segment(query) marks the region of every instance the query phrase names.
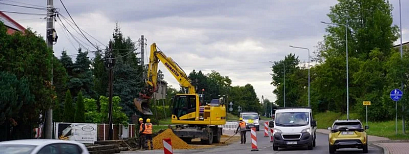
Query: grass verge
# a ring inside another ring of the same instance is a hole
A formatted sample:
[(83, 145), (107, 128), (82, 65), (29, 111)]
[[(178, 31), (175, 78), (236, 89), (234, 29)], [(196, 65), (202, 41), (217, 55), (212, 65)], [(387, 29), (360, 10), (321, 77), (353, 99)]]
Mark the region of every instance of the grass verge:
[(262, 116), (260, 116), (261, 121), (262, 120), (266, 120), (269, 121), (273, 119), (268, 117)]
[(230, 113), (227, 113), (227, 120), (230, 121), (238, 121), (239, 119), (239, 117)]
[(164, 130), (168, 128), (168, 126), (162, 125), (157, 126), (159, 125), (153, 125), (152, 130), (153, 133), (159, 132), (160, 130)]
[(159, 120), (159, 124), (162, 125), (171, 125), (172, 123), (171, 122), (171, 118), (170, 117), (168, 118)]
[[(398, 134), (396, 134), (395, 127), (395, 122), (393, 119), (392, 121), (376, 122), (368, 122), (369, 129), (367, 131), (368, 135), (380, 136), (381, 137), (386, 137), (392, 140), (409, 140), (409, 134), (403, 134), (402, 131), (402, 122), (398, 120)], [(314, 117), (317, 122), (317, 127), (320, 129), (326, 129), (331, 126), (332, 126), (333, 122), (338, 119), (346, 119), (346, 114), (337, 113), (333, 112), (326, 112), (324, 113), (317, 113)], [(350, 118), (348, 119), (357, 119), (361, 120), (362, 124), (366, 125), (365, 119), (360, 119), (358, 114), (352, 113), (351, 112), (349, 116)]]

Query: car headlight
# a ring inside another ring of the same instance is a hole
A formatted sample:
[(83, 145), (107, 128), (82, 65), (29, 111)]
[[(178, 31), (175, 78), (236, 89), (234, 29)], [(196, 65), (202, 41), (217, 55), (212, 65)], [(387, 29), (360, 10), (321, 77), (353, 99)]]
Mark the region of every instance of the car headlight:
[(301, 133), (305, 133), (306, 132), (311, 134), (311, 129), (309, 128), (305, 128), (307, 129), (303, 129), (301, 132)]
[(282, 131), (280, 129), (274, 128), (273, 127), (274, 133), (282, 133)]

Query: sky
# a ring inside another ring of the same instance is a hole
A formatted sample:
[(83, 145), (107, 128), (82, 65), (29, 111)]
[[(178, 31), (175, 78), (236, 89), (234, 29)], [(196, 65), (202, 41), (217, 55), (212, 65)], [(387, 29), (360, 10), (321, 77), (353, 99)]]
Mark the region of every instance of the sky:
[[(330, 7), (336, 4), (338, 0), (260, 0), (256, 1), (244, 0), (215, 0), (211, 1), (197, 0), (103, 0), (61, 0), (76, 23), (93, 44), (104, 49), (112, 37), (114, 28), (118, 24), (124, 36), (129, 37), (137, 44), (142, 34), (147, 40), (147, 49), (154, 42), (168, 56), (178, 63), (188, 75), (193, 70), (209, 73), (214, 70), (224, 76), (228, 76), (232, 81), (232, 86), (250, 84), (254, 87), (259, 99), (263, 97), (275, 102), (276, 96), (271, 92), (276, 88), (271, 85), (271, 62), (281, 60), (290, 53), (296, 54), (302, 62), (308, 62), (308, 50), (290, 48), (289, 45), (309, 48), (311, 58), (317, 49), (317, 43), (324, 39), (326, 25), (320, 21), (331, 22), (327, 16), (330, 11)], [(54, 54), (59, 58), (64, 49), (75, 60), (78, 47), (92, 51), (96, 49), (76, 32), (63, 17), (70, 18), (59, 0), (54, 0), (54, 7), (64, 16), (60, 16), (62, 21), (55, 22), (55, 28), (59, 37), (57, 42), (54, 46)], [(46, 10), (12, 6), (7, 4), (45, 8), (47, 0), (28, 1), (24, 0), (0, 0), (0, 10), (29, 13), (46, 14)], [(5, 13), (26, 28), (30, 28), (45, 37), (46, 27), (45, 15), (33, 15), (9, 13)], [(403, 42), (409, 42), (409, 1), (402, 0), (402, 20)], [(169, 84), (178, 89), (178, 83), (161, 63), (158, 68), (164, 72), (165, 79)], [(399, 26), (399, 0), (389, 0), (394, 7), (393, 14), (394, 24)], [(78, 39), (80, 43), (76, 42), (70, 34), (63, 28), (63, 24)], [(89, 57), (93, 58), (93, 53), (89, 53)], [(135, 52), (141, 52), (140, 48)], [(147, 63), (147, 55), (144, 62)], [(145, 55), (150, 53), (146, 50)], [(398, 40), (395, 44), (400, 44)]]

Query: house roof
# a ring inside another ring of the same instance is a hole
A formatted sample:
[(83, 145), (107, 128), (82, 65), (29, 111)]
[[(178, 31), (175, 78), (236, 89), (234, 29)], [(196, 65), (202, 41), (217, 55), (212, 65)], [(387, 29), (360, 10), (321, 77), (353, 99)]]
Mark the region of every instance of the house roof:
[[(403, 46), (408, 45), (409, 47), (409, 42), (406, 42), (402, 43)], [(400, 44), (398, 44), (396, 45), (392, 46), (395, 48), (400, 46)]]
[(24, 32), (25, 30), (26, 29), (11, 18), (5, 14), (1, 11), (0, 12), (0, 21), (4, 23), (6, 27), (10, 28), (14, 30)]

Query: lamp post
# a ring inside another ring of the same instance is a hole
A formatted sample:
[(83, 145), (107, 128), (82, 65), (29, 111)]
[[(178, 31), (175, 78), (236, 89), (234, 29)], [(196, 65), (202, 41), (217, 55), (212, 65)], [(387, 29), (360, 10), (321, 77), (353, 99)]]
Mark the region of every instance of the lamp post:
[(346, 34), (345, 32), (346, 44), (346, 70), (347, 86), (346, 84), (347, 88), (347, 119), (349, 119), (349, 79), (348, 75), (349, 77), (348, 70), (348, 41), (347, 36), (348, 28), (348, 24), (343, 24), (329, 23), (321, 21), (321, 23), (326, 24), (338, 25), (345, 26), (345, 30)]
[(312, 107), (310, 105), (310, 52), (308, 48), (303, 47), (299, 47), (290, 45), (291, 49), (292, 48), (304, 49), (308, 51), (308, 107)]

